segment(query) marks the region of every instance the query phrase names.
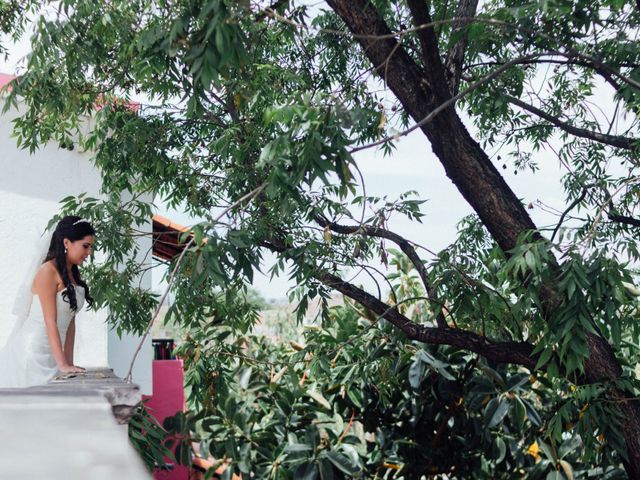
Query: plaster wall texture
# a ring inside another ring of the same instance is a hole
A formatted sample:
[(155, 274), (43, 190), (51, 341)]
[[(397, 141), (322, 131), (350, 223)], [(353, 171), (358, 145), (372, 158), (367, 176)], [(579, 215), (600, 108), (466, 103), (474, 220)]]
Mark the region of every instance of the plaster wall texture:
[[(62, 198), (84, 192), (93, 197), (100, 198), (101, 177), (99, 172), (90, 161), (90, 154), (62, 149), (52, 141), (33, 154), (17, 148), (15, 138), (11, 138), (12, 120), (19, 113), (10, 111), (0, 117), (0, 264), (2, 271), (0, 278), (0, 347), (4, 344), (15, 320), (11, 312), (16, 292), (22, 280), (22, 271), (32, 257), (37, 240), (50, 218), (59, 211), (59, 203)], [(103, 367), (114, 361), (116, 375), (122, 375), (122, 363), (128, 363), (137, 344), (134, 337), (120, 340), (110, 332), (105, 322), (107, 311), (90, 312), (83, 309), (76, 318), (77, 328), (75, 364), (87, 367)], [(145, 344), (132, 379), (141, 387), (142, 393), (151, 393), (151, 344), (149, 339)], [(150, 289), (152, 280), (148, 279), (142, 285)], [(100, 261), (99, 251), (96, 255), (96, 261)]]
[[(124, 333), (120, 338), (114, 330), (109, 330), (108, 335), (108, 364), (113, 370), (116, 376), (125, 378), (129, 370), (132, 358), (140, 342), (140, 336)], [(151, 336), (147, 336), (137, 356), (132, 373), (132, 380), (139, 385), (142, 393), (147, 395), (152, 393), (152, 372), (153, 352)], [(139, 247), (136, 256), (136, 260), (141, 263), (150, 261), (150, 254), (148, 254), (152, 249), (152, 236), (142, 236), (137, 239)], [(141, 277), (136, 279), (135, 283), (146, 289), (152, 289), (152, 273), (148, 272)], [(147, 224), (139, 227), (147, 231), (152, 231), (152, 219), (150, 218)], [(124, 191), (121, 199), (126, 202), (131, 199), (131, 195)], [(145, 200), (151, 201), (150, 197)]]
[(84, 375), (64, 376), (45, 385), (21, 389), (0, 389), (0, 432), (11, 441), (4, 441), (0, 451), (1, 479), (93, 480), (111, 480), (115, 479), (138, 480), (151, 479), (140, 458), (127, 440), (127, 424), (141, 398), (138, 388), (134, 385), (123, 383), (121, 379), (115, 378), (110, 369), (88, 370)]

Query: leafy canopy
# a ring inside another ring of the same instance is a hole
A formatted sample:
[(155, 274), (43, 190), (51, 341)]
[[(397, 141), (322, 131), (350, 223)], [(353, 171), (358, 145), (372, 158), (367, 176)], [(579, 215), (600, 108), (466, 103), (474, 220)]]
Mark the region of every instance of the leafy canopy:
[[(63, 211), (73, 211), (95, 222), (107, 261), (89, 268), (97, 306), (109, 306), (109, 321), (120, 331), (143, 332), (158, 297), (138, 287), (149, 266), (138, 262), (137, 239), (152, 215), (151, 197), (204, 220), (193, 227), (187, 255), (171, 262), (173, 303), (167, 317), (188, 332), (183, 346), (192, 413), (164, 425), (185, 441), (178, 456), (187, 462), (191, 434), (234, 472), (265, 478), (412, 478), (446, 473), (451, 478), (615, 478), (629, 455), (614, 395), (638, 393), (633, 370), (638, 360), (638, 310), (633, 267), (638, 259), (638, 87), (637, 6), (620, 0), (526, 2), (495, 0), (471, 9), (438, 0), (423, 6), (433, 23), (413, 28), (416, 2), (377, 0), (372, 3), (416, 68), (429, 70), (428, 41), (434, 41), (446, 72), (444, 90), (461, 96), (454, 107), (472, 122), (485, 149), (499, 167), (536, 170), (538, 161), (552, 159), (562, 166), (565, 197), (555, 226), (521, 234), (519, 243), (509, 252), (497, 247), (477, 217), (462, 219), (457, 241), (429, 259), (408, 240), (387, 229), (390, 218), (399, 214), (420, 222), (423, 199), (413, 191), (396, 199), (368, 197), (353, 153), (374, 143), (392, 156), (394, 142), (415, 118), (385, 89), (388, 65), (371, 65), (364, 48), (332, 9), (293, 1), (276, 3), (214, 0), (65, 0), (1, 4), (0, 28), (18, 37), (30, 18), (35, 31), (25, 69), (7, 91), (6, 109), (23, 104), (15, 125), (17, 145), (31, 151), (48, 142), (89, 151), (104, 180), (101, 199), (80, 195), (63, 200)], [(300, 322), (313, 300), (320, 304), (318, 325), (305, 329), (297, 348), (251, 335), (259, 315), (245, 293), (267, 250), (278, 255), (270, 274), (288, 272), (296, 286), (290, 294)], [(621, 374), (597, 383), (583, 381), (592, 335), (607, 339), (621, 364)], [(348, 281), (359, 270), (380, 284), (370, 292)], [(329, 307), (334, 288), (350, 298), (343, 306)], [(147, 424), (142, 411), (134, 426), (138, 442)], [(545, 306), (550, 284), (557, 300), (552, 309)], [(380, 272), (380, 264), (392, 264), (398, 273)], [(147, 449), (149, 463), (160, 457), (157, 449)], [(134, 94), (149, 100), (139, 105), (130, 100)]]

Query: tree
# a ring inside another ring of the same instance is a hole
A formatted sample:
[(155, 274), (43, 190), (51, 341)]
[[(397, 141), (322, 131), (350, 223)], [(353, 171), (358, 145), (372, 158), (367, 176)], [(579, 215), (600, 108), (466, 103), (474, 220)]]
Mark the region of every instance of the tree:
[[(638, 261), (638, 48), (634, 41), (639, 17), (637, 5), (617, 0), (530, 3), (494, 1), (478, 7), (478, 2), (327, 0), (328, 10), (312, 9), (296, 2), (259, 3), (191, 0), (106, 2), (65, 0), (54, 14), (39, 16), (39, 2), (26, 3), (19, 15), (37, 18), (27, 70), (11, 84), (7, 106), (24, 99), (27, 111), (15, 121), (18, 144), (31, 150), (50, 140), (95, 151), (94, 162), (103, 171), (105, 199), (67, 198), (64, 206), (97, 221), (101, 227), (102, 246), (112, 257), (93, 272), (99, 305), (108, 304), (119, 328), (141, 330), (154, 296), (130, 286), (142, 267), (122, 258), (134, 246), (131, 237), (150, 211), (139, 195), (150, 193), (207, 220), (194, 228), (187, 254), (174, 262), (172, 313), (189, 327), (206, 319), (227, 320), (235, 333), (245, 333), (256, 319), (240, 295), (267, 249), (279, 255), (273, 274), (288, 266), (298, 286), (294, 292), (302, 316), (310, 298), (322, 298), (325, 322), (332, 319), (325, 298), (335, 289), (369, 312), (396, 326), (406, 341), (448, 346), (480, 356), (493, 365), (521, 366), (546, 379), (549, 390), (573, 386), (591, 394), (570, 399), (545, 426), (550, 437), (562, 441), (562, 423), (578, 421), (586, 457), (603, 448), (610, 462), (622, 461), (630, 478), (640, 478), (640, 419), (633, 365), (637, 358), (637, 302), (629, 263)], [(360, 194), (355, 152), (378, 146), (393, 155), (393, 142), (408, 130), (422, 130), (449, 178), (478, 215), (465, 223), (458, 242), (427, 264), (415, 244), (385, 227), (392, 213), (420, 219), (420, 200), (408, 194), (393, 202)], [(489, 157), (504, 146), (515, 168), (535, 168), (536, 152), (550, 147), (565, 170), (566, 204), (551, 235), (539, 229)], [(402, 306), (426, 301), (422, 297), (399, 304), (392, 288), (389, 301), (348, 281), (345, 272), (360, 268), (376, 278), (375, 259), (387, 260), (386, 242), (395, 243), (416, 270), (427, 298), (426, 316), (412, 317)], [(609, 119), (593, 111), (594, 92), (605, 93), (614, 110)], [(382, 108), (374, 87), (381, 82), (394, 96), (393, 108)], [(146, 93), (153, 103), (134, 110), (126, 101), (132, 92)], [(80, 120), (101, 105), (87, 133)], [(482, 145), (471, 136), (464, 121), (473, 122)], [(598, 405), (598, 415), (585, 415), (585, 405)], [(133, 199), (122, 206), (121, 191), (131, 192)], [(607, 440), (601, 446), (592, 438), (603, 433)], [(408, 128), (399, 135), (390, 128)]]

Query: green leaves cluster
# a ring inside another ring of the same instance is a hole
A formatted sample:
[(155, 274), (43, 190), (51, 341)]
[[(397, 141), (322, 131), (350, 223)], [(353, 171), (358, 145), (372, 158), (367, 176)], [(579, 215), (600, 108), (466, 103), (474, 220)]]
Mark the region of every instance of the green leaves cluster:
[[(457, 241), (427, 262), (426, 283), (406, 258), (360, 226), (385, 229), (396, 214), (420, 221), (424, 199), (409, 193), (396, 198), (367, 195), (349, 149), (392, 135), (409, 123), (409, 116), (387, 92), (357, 42), (334, 13), (299, 2), (275, 2), (279, 19), (261, 2), (210, 0), (63, 0), (49, 16), (39, 10), (55, 3), (30, 1), (0, 5), (0, 28), (19, 36), (26, 21), (34, 15), (33, 45), (24, 72), (9, 86), (6, 108), (20, 107), (14, 123), (17, 144), (32, 151), (49, 142), (90, 154), (103, 175), (101, 198), (64, 198), (63, 211), (79, 214), (96, 225), (104, 260), (86, 271), (98, 306), (109, 306), (109, 321), (119, 331), (143, 331), (158, 298), (140, 287), (151, 265), (145, 260), (152, 239), (143, 240), (157, 198), (200, 219), (182, 241), (194, 240), (177, 269), (167, 320), (179, 323), (188, 333), (183, 347), (192, 413), (166, 428), (201, 440), (206, 452), (231, 463), (228, 471), (264, 478), (333, 478), (350, 477), (415, 478), (440, 475), (462, 478), (509, 478), (520, 474), (538, 478), (615, 476), (623, 454), (614, 395), (636, 395), (632, 372), (639, 359), (634, 264), (638, 259), (637, 115), (639, 50), (635, 41), (639, 18), (635, 4), (618, 0), (521, 2), (483, 1), (472, 23), (453, 22), (457, 10), (441, 0), (428, 5), (440, 57), (466, 37), (460, 84), (441, 88), (462, 91), (509, 63), (501, 74), (470, 91), (454, 106), (475, 124), (487, 150), (503, 168), (532, 169), (552, 151), (566, 172), (559, 224), (525, 237), (510, 253), (497, 249), (477, 217), (463, 218)], [(320, 280), (327, 273), (346, 280), (358, 271), (377, 279), (371, 293), (423, 328), (433, 328), (440, 313), (449, 327), (467, 330), (491, 341), (530, 342), (539, 363), (533, 379), (520, 367), (490, 364), (463, 350), (416, 344), (361, 304), (330, 308), (330, 288)], [(267, 251), (277, 253), (270, 274), (286, 272), (295, 284), (291, 295), (299, 322), (317, 300), (322, 321), (303, 331), (301, 350), (251, 335), (260, 316), (247, 300), (249, 286)], [(582, 385), (589, 336), (605, 337), (622, 361), (623, 376), (615, 382)], [(372, 1), (400, 44), (420, 69), (425, 66), (418, 31), (408, 30), (413, 21), (406, 1)], [(607, 117), (594, 112), (591, 102), (604, 87), (614, 111)], [(345, 235), (323, 225), (335, 222), (355, 229)], [(178, 456), (188, 461), (189, 447), (185, 442)], [(391, 155), (394, 141), (387, 141), (382, 151)]]
[[(228, 472), (267, 478), (405, 478), (446, 473), (451, 478), (510, 478), (514, 471), (535, 479), (554, 474), (564, 478), (601, 478), (603, 472), (620, 475), (620, 471), (604, 466), (616, 459), (616, 450), (601, 441), (603, 418), (616, 418), (606, 403), (599, 401), (601, 391), (575, 389), (544, 376), (537, 378), (515, 367), (490, 366), (483, 360), (449, 348), (434, 348), (409, 343), (389, 325), (360, 317), (351, 304), (331, 308), (329, 321), (322, 326), (304, 327), (302, 344), (270, 341), (260, 337), (233, 334), (226, 325), (202, 334), (203, 324), (191, 331), (188, 340), (177, 350), (185, 359), (189, 404), (197, 414), (192, 418), (193, 439), (216, 458), (228, 461)], [(595, 443), (591, 457), (584, 457), (587, 443)]]
[(157, 421), (149, 411), (143, 401), (138, 406), (129, 420), (128, 425), (128, 434), (131, 445), (136, 449), (148, 470), (152, 471), (156, 468), (163, 468), (166, 464), (166, 459), (174, 460), (175, 456), (170, 448), (166, 443), (167, 432)]

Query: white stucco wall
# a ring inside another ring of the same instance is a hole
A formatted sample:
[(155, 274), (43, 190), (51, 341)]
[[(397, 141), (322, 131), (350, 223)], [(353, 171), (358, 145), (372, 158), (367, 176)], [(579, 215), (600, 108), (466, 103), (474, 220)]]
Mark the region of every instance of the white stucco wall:
[[(27, 260), (31, 257), (36, 239), (52, 216), (59, 210), (59, 201), (66, 196), (87, 192), (90, 196), (98, 197), (101, 183), (99, 171), (91, 164), (89, 154), (59, 148), (56, 144), (48, 144), (32, 155), (27, 151), (17, 149), (15, 139), (11, 138), (12, 120), (17, 113), (10, 112), (0, 117), (0, 264), (2, 268), (0, 278), (0, 346), (4, 345), (14, 321), (11, 311), (16, 292), (22, 277), (22, 271)], [(135, 348), (133, 338), (123, 338), (122, 342), (109, 333), (105, 320), (106, 311), (88, 312), (83, 310), (77, 317), (76, 364), (88, 367), (98, 367), (111, 366), (117, 375), (123, 375), (121, 364), (127, 362)], [(151, 343), (147, 341), (134, 372), (133, 381), (139, 384), (144, 394), (151, 394)], [(149, 278), (145, 283), (146, 288), (152, 286)]]
[[(139, 336), (123, 333), (121, 339), (114, 330), (109, 330), (108, 335), (108, 363), (118, 377), (124, 378), (128, 373), (133, 355), (139, 344), (140, 340)], [(132, 378), (138, 383), (145, 394), (152, 395), (151, 365), (153, 360), (152, 340), (149, 335), (145, 340), (143, 346), (137, 356), (132, 373)], [(150, 235), (137, 239), (140, 248), (136, 259), (140, 262), (151, 262), (151, 255), (146, 253), (152, 249), (152, 239)], [(147, 271), (142, 278), (136, 280), (143, 288), (152, 289), (152, 282), (151, 271)], [(152, 231), (152, 218), (149, 222), (143, 230)], [(129, 199), (124, 193), (123, 198), (124, 202)]]

